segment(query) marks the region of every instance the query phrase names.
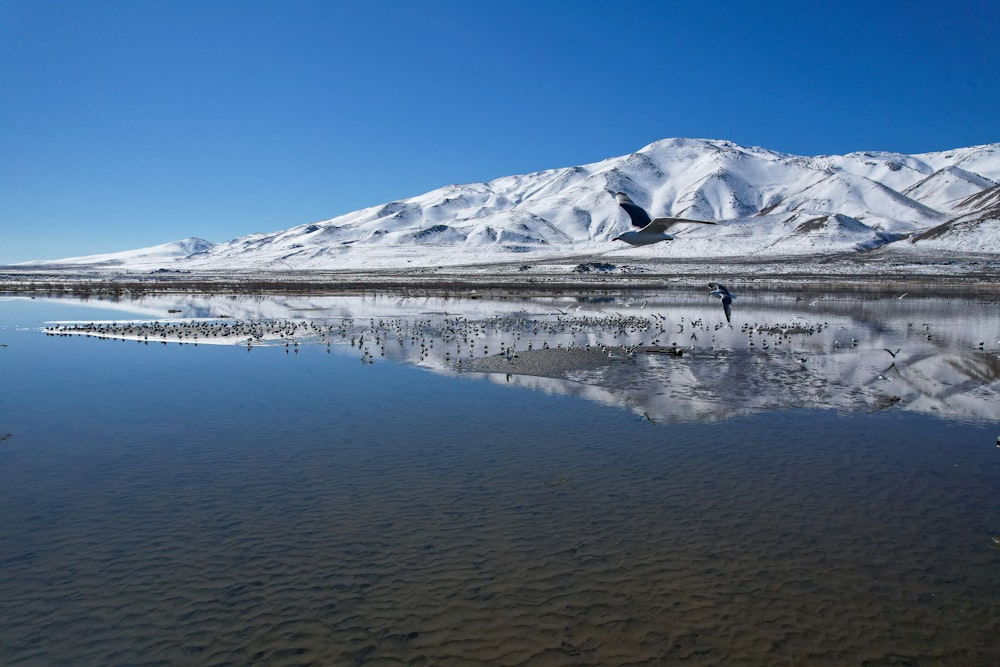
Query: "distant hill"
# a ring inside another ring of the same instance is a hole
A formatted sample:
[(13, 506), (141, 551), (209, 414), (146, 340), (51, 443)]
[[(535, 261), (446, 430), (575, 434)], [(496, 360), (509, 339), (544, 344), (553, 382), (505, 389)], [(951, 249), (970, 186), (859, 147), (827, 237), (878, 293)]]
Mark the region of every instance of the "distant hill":
[[(915, 155), (880, 152), (804, 157), (717, 140), (664, 139), (631, 154), (591, 164), (500, 178), (489, 182), (446, 186), (422, 195), (275, 232), (253, 234), (214, 244), (196, 238), (139, 250), (31, 264), (105, 266), (138, 270), (333, 269), (356, 267), (449, 265), (628, 250), (638, 257), (664, 256), (717, 258), (780, 255), (818, 255), (868, 250), (893, 244), (903, 247), (1000, 253), (1000, 143)], [(612, 239), (631, 225), (613, 194), (622, 190), (653, 216), (673, 216), (714, 221), (720, 224), (678, 226), (678, 239), (636, 250)]]

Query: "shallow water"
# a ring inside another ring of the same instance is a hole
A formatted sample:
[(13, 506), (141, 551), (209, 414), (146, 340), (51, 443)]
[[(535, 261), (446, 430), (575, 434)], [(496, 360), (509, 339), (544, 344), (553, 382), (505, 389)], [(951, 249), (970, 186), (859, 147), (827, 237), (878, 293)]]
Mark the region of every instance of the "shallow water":
[[(514, 341), (496, 313), (548, 314), (558, 322), (568, 304), (404, 301), (384, 299), (316, 303), (230, 300), (178, 303), (88, 304), (34, 300), (0, 300), (0, 438), (0, 562), (0, 662), (7, 664), (837, 664), (997, 664), (1000, 660), (1000, 550), (991, 538), (1000, 535), (1000, 418), (987, 407), (997, 389), (988, 346), (978, 349), (997, 321), (969, 303), (899, 304), (830, 304), (820, 316), (837, 324), (787, 340), (794, 352), (751, 350), (741, 329), (713, 329), (721, 313), (693, 304), (602, 303), (617, 310), (661, 308), (672, 326), (702, 318), (717, 340), (677, 357), (641, 356), (555, 378), (518, 374), (485, 375), (457, 370), (438, 342), (433, 353), (408, 339), (363, 353), (345, 337), (330, 346), (303, 336), (299, 345), (185, 345), (43, 335), (43, 322), (105, 319), (175, 317), (349, 319), (359, 331), (393, 315), (414, 325), (448, 313), (495, 324), (476, 344)], [(809, 303), (750, 305), (736, 312), (770, 323), (808, 313)], [(791, 401), (779, 390), (756, 402), (772, 373), (814, 390), (809, 401)], [(682, 376), (697, 399), (678, 412), (671, 382)], [(882, 372), (900, 340), (902, 378)], [(553, 347), (587, 333), (542, 330)], [(879, 405), (871, 380), (906, 399)], [(940, 369), (963, 369), (965, 379), (934, 381)], [(666, 379), (655, 393), (636, 378)], [(790, 364), (808, 354), (808, 372)], [(628, 331), (632, 344), (651, 332)]]

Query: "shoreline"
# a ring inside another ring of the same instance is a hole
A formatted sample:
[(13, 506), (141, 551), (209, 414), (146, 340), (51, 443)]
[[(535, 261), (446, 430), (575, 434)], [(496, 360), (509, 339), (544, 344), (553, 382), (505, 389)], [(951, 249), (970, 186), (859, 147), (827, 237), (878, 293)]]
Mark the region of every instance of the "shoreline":
[(316, 270), (126, 270), (122, 267), (74, 267), (0, 266), (0, 295), (30, 295), (84, 297), (139, 297), (149, 295), (187, 293), (261, 295), (350, 295), (376, 293), (465, 298), (493, 297), (576, 296), (651, 293), (688, 289), (714, 279), (747, 292), (761, 289), (800, 292), (918, 293), (932, 295), (1000, 296), (1000, 255), (993, 253), (925, 255), (873, 251), (861, 254), (809, 257), (731, 258), (639, 258), (626, 260), (589, 255), (448, 266), (417, 266), (362, 269)]

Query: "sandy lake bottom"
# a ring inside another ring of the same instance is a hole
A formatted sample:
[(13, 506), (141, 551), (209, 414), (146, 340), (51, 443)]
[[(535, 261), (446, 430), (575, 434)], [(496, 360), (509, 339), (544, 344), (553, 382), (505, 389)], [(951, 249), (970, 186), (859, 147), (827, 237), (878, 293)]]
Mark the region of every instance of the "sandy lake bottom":
[[(446, 364), (440, 337), (432, 354), (407, 338), (404, 353), (363, 352), (347, 335), (331, 346), (303, 338), (300, 345), (201, 345), (43, 335), (46, 321), (122, 321), (123, 313), (106, 304), (0, 301), (0, 475), (0, 663), (16, 665), (86, 664), (769, 665), (1000, 665), (1000, 462), (1000, 417), (984, 411), (997, 390), (987, 321), (973, 305), (885, 306), (909, 309), (897, 318), (835, 306), (813, 317), (808, 303), (753, 313), (753, 321), (832, 325), (781, 343), (795, 351), (749, 348), (740, 329), (714, 329), (720, 313), (662, 306), (672, 335), (683, 321), (713, 318), (685, 356), (644, 355), (539, 374), (461, 372)], [(413, 328), (445, 306), (384, 303), (346, 313), (327, 306), (308, 315), (367, 327), (394, 316)], [(499, 331), (491, 303), (463, 316), (494, 323), (492, 355), (475, 348), (476, 359), (495, 357), (503, 340), (513, 347), (513, 331)], [(289, 312), (238, 312), (231, 302), (225, 319), (285, 318)], [(541, 328), (554, 349), (569, 351), (572, 333)], [(552, 321), (586, 314), (532, 305)], [(651, 331), (629, 331), (626, 346), (650, 342)], [(589, 354), (610, 342), (591, 330)], [(161, 303), (136, 318), (160, 318)], [(198, 317), (220, 316), (207, 305)], [(720, 363), (739, 372), (718, 374)]]

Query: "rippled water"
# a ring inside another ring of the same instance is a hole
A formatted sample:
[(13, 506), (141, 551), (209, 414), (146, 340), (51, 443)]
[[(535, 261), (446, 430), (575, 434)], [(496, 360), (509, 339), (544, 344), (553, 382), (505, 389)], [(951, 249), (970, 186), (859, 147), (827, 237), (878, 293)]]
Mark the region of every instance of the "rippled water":
[[(989, 335), (990, 320), (971, 304), (938, 304), (897, 321), (864, 311), (822, 332), (789, 341), (798, 347), (785, 358), (743, 346), (737, 325), (721, 350), (692, 349), (682, 358), (642, 357), (611, 366), (611, 375), (572, 371), (569, 378), (457, 372), (437, 352), (418, 355), (408, 341), (362, 362), (348, 338), (329, 347), (314, 341), (296, 346), (184, 345), (43, 335), (41, 325), (50, 321), (166, 317), (166, 303), (104, 304), (0, 300), (0, 438), (0, 576), (0, 662), (7, 664), (859, 664), (991, 665), (1000, 662), (1000, 526), (1000, 418), (982, 407), (997, 389), (989, 354), (961, 332)], [(749, 382), (775, 365), (796, 383), (792, 361), (809, 353), (816, 395), (835, 378), (828, 402), (728, 403), (726, 383)], [(354, 312), (342, 304), (293, 304), (297, 317), (351, 318), (358, 327), (394, 312), (413, 321), (447, 310), (488, 321), (499, 307), (486, 303), (415, 304), (384, 299)], [(629, 369), (646, 379), (670, 364), (667, 377), (687, 377), (699, 400), (681, 413), (654, 410), (666, 399), (616, 384)], [(943, 367), (974, 370), (934, 385), (927, 348), (900, 366), (902, 377), (881, 373), (892, 359), (880, 348), (909, 338), (911, 349), (942, 339)], [(258, 300), (255, 315), (234, 304), (204, 306), (198, 317), (290, 316)], [(906, 331), (909, 318), (932, 326), (932, 339)], [(855, 403), (836, 400), (871, 381), (889, 390), (858, 390)], [(709, 372), (722, 360), (743, 370), (720, 377)], [(835, 344), (838, 334), (862, 340), (854, 351)], [(878, 404), (892, 390), (908, 403)], [(757, 320), (794, 317), (761, 311)], [(545, 311), (535, 303), (514, 309)]]

